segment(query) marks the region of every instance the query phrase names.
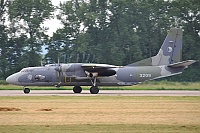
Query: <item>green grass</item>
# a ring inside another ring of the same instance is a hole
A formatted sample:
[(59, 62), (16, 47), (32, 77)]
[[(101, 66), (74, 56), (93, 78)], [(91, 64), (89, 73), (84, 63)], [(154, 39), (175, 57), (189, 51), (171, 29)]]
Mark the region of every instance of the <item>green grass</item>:
[[(149, 82), (144, 82), (144, 83), (132, 86), (128, 86), (110, 87), (100, 87), (101, 90), (200, 90), (200, 82), (178, 82), (160, 81), (147, 81)], [(55, 86), (49, 87), (39, 87), (35, 86), (33, 87), (29, 87), (33, 90), (58, 90), (56, 89), (65, 90), (72, 90), (73, 87), (71, 86), (63, 86), (59, 88), (53, 87)], [(20, 86), (8, 85), (4, 84), (0, 84), (0, 90), (20, 90), (23, 88)], [(86, 87), (83, 87), (84, 90), (89, 90), (90, 86)]]
[(143, 124), (139, 125), (129, 124), (114, 124), (116, 125), (110, 124), (85, 124), (81, 124), (79, 125), (56, 125), (34, 126), (0, 126), (0, 132), (3, 133), (13, 133), (13, 132), (17, 133), (21, 133), (21, 132), (25, 133), (27, 132), (32, 133), (36, 132), (34, 133), (70, 133), (175, 133), (173, 132), (180, 133), (199, 133), (200, 131), (200, 126), (196, 125), (186, 125), (188, 126), (182, 125), (151, 125)]

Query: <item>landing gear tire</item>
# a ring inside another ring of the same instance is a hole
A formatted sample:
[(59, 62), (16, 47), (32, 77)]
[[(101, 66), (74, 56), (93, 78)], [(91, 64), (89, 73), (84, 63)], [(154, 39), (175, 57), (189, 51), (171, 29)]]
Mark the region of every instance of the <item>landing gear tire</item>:
[(82, 92), (82, 88), (79, 86), (74, 86), (73, 91), (75, 93), (81, 93)]
[(24, 90), (23, 90), (25, 94), (26, 94), (30, 93), (30, 89), (28, 88), (24, 88)]
[(100, 89), (96, 86), (92, 86), (90, 89), (90, 93), (93, 94), (98, 94), (99, 90)]

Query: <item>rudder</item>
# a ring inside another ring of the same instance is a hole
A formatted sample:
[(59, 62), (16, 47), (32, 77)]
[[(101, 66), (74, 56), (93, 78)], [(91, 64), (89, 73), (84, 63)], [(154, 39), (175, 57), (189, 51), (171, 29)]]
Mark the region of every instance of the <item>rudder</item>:
[(182, 29), (178, 28), (171, 28), (161, 47), (157, 55), (140, 61), (127, 65), (128, 66), (156, 66), (167, 65), (175, 63), (182, 61), (182, 39), (183, 33)]
[(167, 65), (175, 63), (182, 61), (182, 36), (183, 34), (182, 29), (178, 28), (171, 28), (169, 32), (163, 43), (163, 46), (162, 44), (161, 48), (158, 53), (155, 57), (160, 57), (160, 60), (157, 65)]

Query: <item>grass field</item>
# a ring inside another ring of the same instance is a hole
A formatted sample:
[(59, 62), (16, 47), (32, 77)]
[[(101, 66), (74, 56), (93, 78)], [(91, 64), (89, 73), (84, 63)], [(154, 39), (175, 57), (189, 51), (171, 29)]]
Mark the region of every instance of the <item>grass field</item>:
[[(144, 83), (132, 86), (128, 86), (124, 87), (125, 86), (119, 87), (100, 87), (101, 90), (200, 90), (200, 82), (178, 82), (160, 81), (147, 81), (149, 82), (144, 82)], [(39, 87), (35, 86), (37, 87), (29, 87), (33, 90), (55, 90), (59, 89), (64, 90), (72, 90), (73, 86), (63, 87), (57, 88), (53, 86), (54, 87)], [(11, 85), (5, 84), (1, 84), (0, 86), (0, 90), (22, 90), (22, 87), (20, 86)], [(90, 86), (86, 87), (83, 87), (84, 90), (89, 90)]]
[(92, 133), (96, 132), (105, 133), (109, 132), (111, 133), (126, 132), (130, 133), (135, 132), (144, 133), (167, 132), (167, 133), (171, 132), (182, 133), (186, 132), (193, 133), (200, 133), (200, 97), (140, 97), (118, 96), (113, 96), (105, 97), (107, 96), (71, 97), (53, 96), (31, 97), (19, 97), (0, 97), (0, 132), (10, 133), (11, 132), (53, 132), (57, 133), (62, 132), (82, 132)]

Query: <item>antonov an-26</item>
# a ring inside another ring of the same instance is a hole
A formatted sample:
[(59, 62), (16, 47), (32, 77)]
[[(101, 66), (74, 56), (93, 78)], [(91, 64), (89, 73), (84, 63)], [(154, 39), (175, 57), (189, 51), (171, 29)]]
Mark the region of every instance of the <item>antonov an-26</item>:
[(157, 55), (134, 63), (124, 66), (119, 66), (104, 64), (82, 63), (76, 63), (62, 64), (58, 62), (57, 64), (49, 64), (44, 66), (23, 68), (21, 71), (13, 74), (6, 79), (8, 83), (16, 85), (23, 86), (25, 94), (30, 93), (30, 89), (26, 86), (54, 86), (58, 87), (63, 86), (74, 86), (73, 90), (75, 94), (76, 93), (81, 93), (82, 89), (81, 86), (91, 86), (90, 90), (91, 94), (98, 94), (99, 90), (98, 86), (128, 86), (135, 85), (144, 81), (156, 79), (170, 76), (182, 73), (184, 69), (195, 62), (197, 61), (193, 60), (181, 61), (182, 55), (182, 35), (183, 31), (179, 28), (172, 28), (169, 32), (160, 49)]

